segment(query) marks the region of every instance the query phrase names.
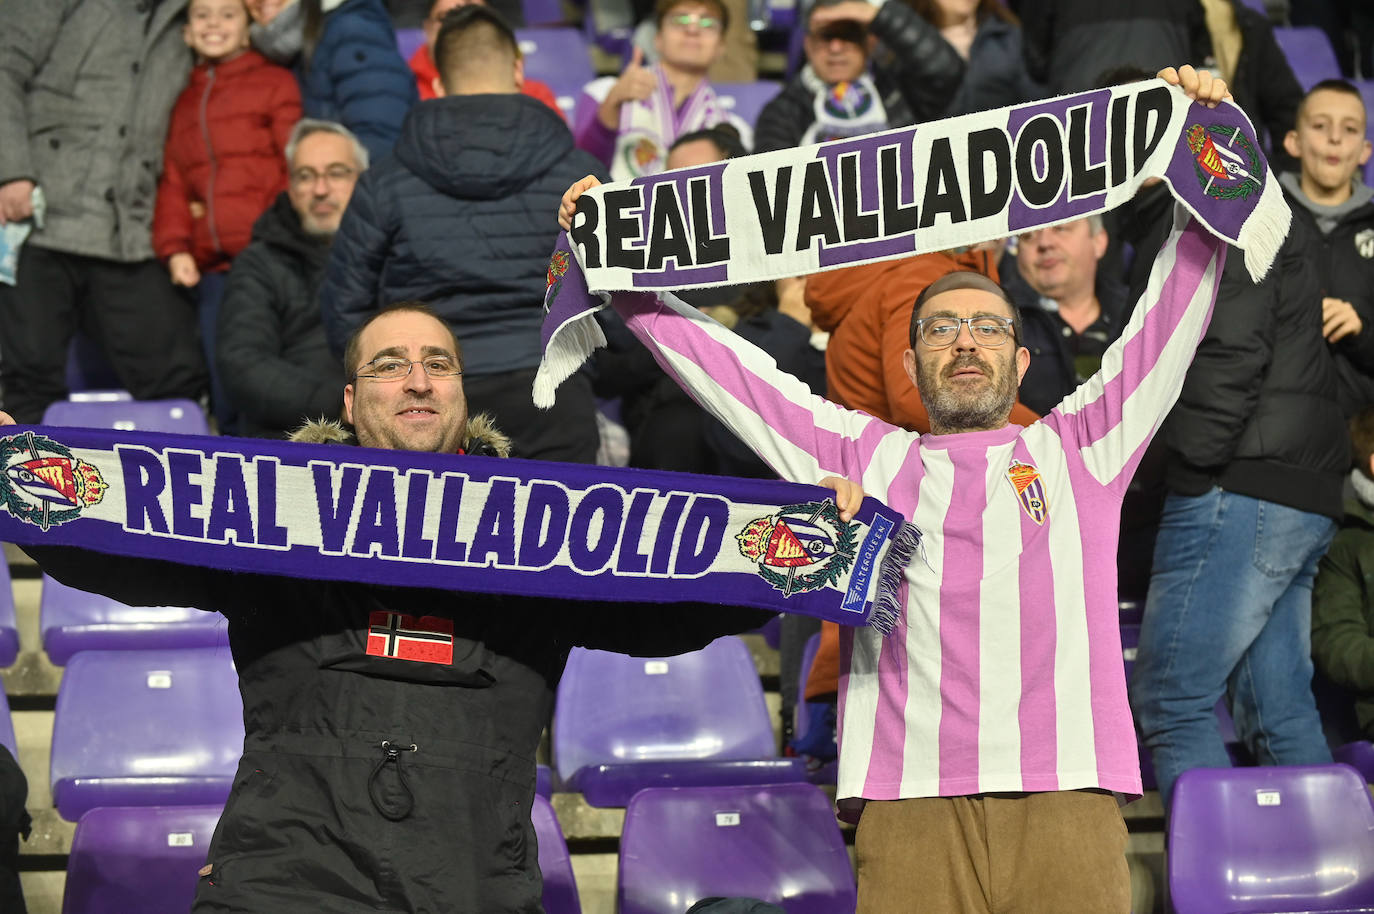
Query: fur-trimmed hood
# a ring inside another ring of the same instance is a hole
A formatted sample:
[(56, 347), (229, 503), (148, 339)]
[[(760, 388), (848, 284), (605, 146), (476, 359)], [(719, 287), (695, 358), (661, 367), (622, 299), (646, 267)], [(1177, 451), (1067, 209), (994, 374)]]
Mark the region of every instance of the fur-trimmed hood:
[[(478, 456), (508, 457), (511, 451), (511, 439), (495, 427), (494, 422), (488, 414), (482, 413), (468, 418), (464, 435), (460, 446), (466, 454)], [(291, 441), (320, 444), (328, 443), (357, 444), (353, 430), (339, 421), (322, 418), (308, 421), (289, 436)]]

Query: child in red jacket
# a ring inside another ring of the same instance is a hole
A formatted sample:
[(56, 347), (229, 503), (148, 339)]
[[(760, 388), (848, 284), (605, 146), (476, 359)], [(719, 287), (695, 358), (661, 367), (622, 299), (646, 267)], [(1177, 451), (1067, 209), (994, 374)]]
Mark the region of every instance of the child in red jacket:
[(249, 17), (243, 0), (190, 0), (184, 38), (199, 60), (171, 115), (154, 217), (153, 238), (155, 254), (167, 263), (172, 283), (197, 290), (203, 343), (210, 368), (215, 411), (223, 426), (232, 424), (214, 360), (214, 329), (225, 276), (232, 259), (250, 242), (253, 223), (287, 185), (285, 146), (292, 128), (301, 115), (299, 87), (292, 73), (249, 49)]

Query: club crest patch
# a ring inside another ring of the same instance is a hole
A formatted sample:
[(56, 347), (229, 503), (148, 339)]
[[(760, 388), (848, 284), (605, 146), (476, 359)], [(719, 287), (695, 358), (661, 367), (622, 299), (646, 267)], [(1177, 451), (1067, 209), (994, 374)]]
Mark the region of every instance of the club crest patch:
[(546, 275), (546, 292), (544, 300), (544, 309), (547, 314), (558, 295), (565, 275), (570, 265), (571, 252), (564, 250), (556, 250), (550, 260)]
[(451, 664), (453, 659), (454, 626), (451, 619), (429, 616), (417, 617), (383, 610), (370, 612), (366, 651), (367, 655), (446, 665)]
[(857, 538), (853, 524), (840, 520), (838, 507), (833, 501), (825, 500), (785, 506), (777, 514), (752, 520), (735, 537), (742, 555), (757, 563), (760, 577), (785, 595), (818, 590), (840, 579), (851, 568), (857, 552)]
[(74, 457), (68, 448), (46, 437), (27, 432), (22, 435), (0, 438), (0, 507), (18, 519), (45, 529), (77, 519), (83, 510), (100, 502), (108, 486), (97, 467)]
[(1035, 467), (1013, 459), (1007, 470), (1007, 476), (1025, 513), (1038, 525), (1042, 525), (1048, 515), (1048, 507), (1043, 480)]
[(1374, 258), (1374, 229), (1363, 229), (1354, 236), (1354, 244), (1359, 254), (1366, 259)]
[(1213, 126), (1205, 127), (1195, 123), (1188, 128), (1183, 139), (1194, 156), (1194, 167), (1199, 183), (1206, 195), (1222, 200), (1243, 199), (1262, 191), (1263, 167), (1253, 146), (1237, 127)]

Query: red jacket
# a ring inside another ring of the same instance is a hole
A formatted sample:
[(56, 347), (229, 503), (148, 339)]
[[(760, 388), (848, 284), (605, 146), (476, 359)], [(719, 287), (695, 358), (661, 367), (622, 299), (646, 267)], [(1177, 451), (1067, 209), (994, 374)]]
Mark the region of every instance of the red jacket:
[(227, 62), (196, 65), (171, 114), (153, 226), (153, 243), (156, 256), (164, 261), (177, 253), (192, 253), (200, 271), (221, 271), (250, 242), (253, 223), (288, 185), (284, 149), (291, 130), (301, 116), (300, 90), (292, 73), (250, 50)]
[[(415, 75), (421, 100), (431, 100), (437, 97), (433, 87), (434, 80), (438, 77), (437, 69), (427, 45), (421, 44), (409, 60), (409, 66)], [(547, 84), (537, 80), (525, 79), (522, 86), (522, 93), (543, 102), (566, 120), (566, 116), (558, 106), (557, 101), (551, 89)]]

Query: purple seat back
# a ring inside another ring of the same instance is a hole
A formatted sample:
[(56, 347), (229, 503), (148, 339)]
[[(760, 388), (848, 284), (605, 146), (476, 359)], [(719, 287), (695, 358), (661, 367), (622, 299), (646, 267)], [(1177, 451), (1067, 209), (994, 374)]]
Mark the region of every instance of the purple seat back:
[(749, 83), (713, 83), (713, 89), (725, 107), (753, 128), (763, 107), (781, 91), (781, 82), (761, 80)]
[[(1360, 91), (1365, 104), (1366, 114), (1366, 139), (1374, 143), (1374, 122), (1371, 118), (1374, 114), (1374, 80), (1352, 80)], [(1374, 181), (1374, 155), (1372, 155), (1363, 168), (1363, 179), (1367, 185)]]
[(538, 841), (538, 861), (543, 879), (542, 901), (546, 914), (581, 914), (580, 903), (569, 853), (563, 833), (551, 803), (545, 797), (536, 795), (532, 809), (532, 818)]
[(210, 433), (204, 413), (196, 403), (185, 399), (139, 401), (131, 400), (94, 402), (90, 401), (57, 401), (49, 406), (42, 417), (45, 425), (161, 432), (204, 435)]
[(0, 560), (0, 666), (10, 666), (17, 660), (19, 642), (11, 577), (7, 563)]
[(571, 124), (576, 103), (585, 84), (593, 80), (596, 76), (585, 40), (577, 29), (568, 27), (553, 28), (533, 28), (516, 30), (516, 35), (524, 60), (524, 77), (547, 83), (553, 92), (564, 115)]
[(184, 914), (191, 908), (200, 870), (223, 805), (157, 807), (106, 807), (89, 810), (78, 822), (67, 867), (62, 914), (126, 914), (132, 910), (145, 914)]
[(806, 783), (756, 787), (648, 789), (636, 794), (627, 808), (620, 846), (618, 881), (618, 914), (679, 914), (704, 896), (748, 896), (780, 905), (790, 914), (850, 914), (856, 906), (854, 878), (848, 855), (829, 800), (819, 789)]
[(542, 26), (547, 27), (563, 25), (566, 21), (561, 0), (522, 0), (522, 8), (525, 26)]
[(553, 730), (554, 761), (559, 779), (566, 783), (581, 769), (606, 763), (705, 759), (728, 760), (766, 759), (776, 755), (771, 723), (757, 671), (747, 646), (737, 637), (722, 637), (699, 651), (662, 659), (633, 658), (609, 652), (573, 649), (559, 687)]
[(75, 392), (96, 389), (115, 389), (121, 387), (121, 382), (101, 347), (85, 334), (77, 331), (69, 344), (65, 378), (69, 391)]
[(808, 638), (803, 647), (797, 693), (794, 706), (794, 738), (798, 740), (804, 737), (809, 728), (809, 715), (805, 698), (807, 683), (818, 650), (821, 637), (818, 632)]
[(781, 623), (782, 615), (778, 614), (770, 617), (756, 632), (762, 635), (766, 644), (774, 650), (778, 650), (780, 646), (781, 630)]
[(1333, 751), (1334, 761), (1354, 767), (1368, 783), (1374, 783), (1374, 744), (1369, 741), (1358, 741), (1342, 745)]
[[(1320, 28), (1313, 26), (1297, 27), (1278, 27), (1273, 30), (1276, 41), (1305, 92), (1324, 79), (1341, 77), (1340, 66), (1327, 34)], [(1279, 137), (1273, 141), (1278, 142), (1283, 138)]]
[(194, 805), (225, 802), (243, 746), (242, 705), (230, 652), (222, 647), (189, 649), (136, 651), (84, 651), (73, 656), (65, 671), (56, 704), (50, 771), (54, 804), (64, 818), (75, 822), (89, 809), (99, 806)]
[(0, 688), (0, 745), (4, 745), (16, 758), (18, 754), (17, 743), (10, 711), (6, 694)]
[(1177, 914), (1326, 911), (1374, 906), (1374, 812), (1364, 779), (1346, 765), (1221, 769), (1195, 769), (1185, 772), (1175, 784), (1168, 828), (1168, 866), (1171, 897)]
[(413, 55), (425, 42), (424, 30), (420, 28), (404, 28), (396, 29), (395, 33), (398, 51), (403, 59), (408, 62)]
[(104, 596), (84, 592), (67, 586), (44, 575), (40, 608), (40, 621), (44, 650), (55, 665), (64, 666), (74, 653), (83, 650), (130, 650), (227, 646), (227, 621), (221, 614), (182, 607), (131, 607)]

